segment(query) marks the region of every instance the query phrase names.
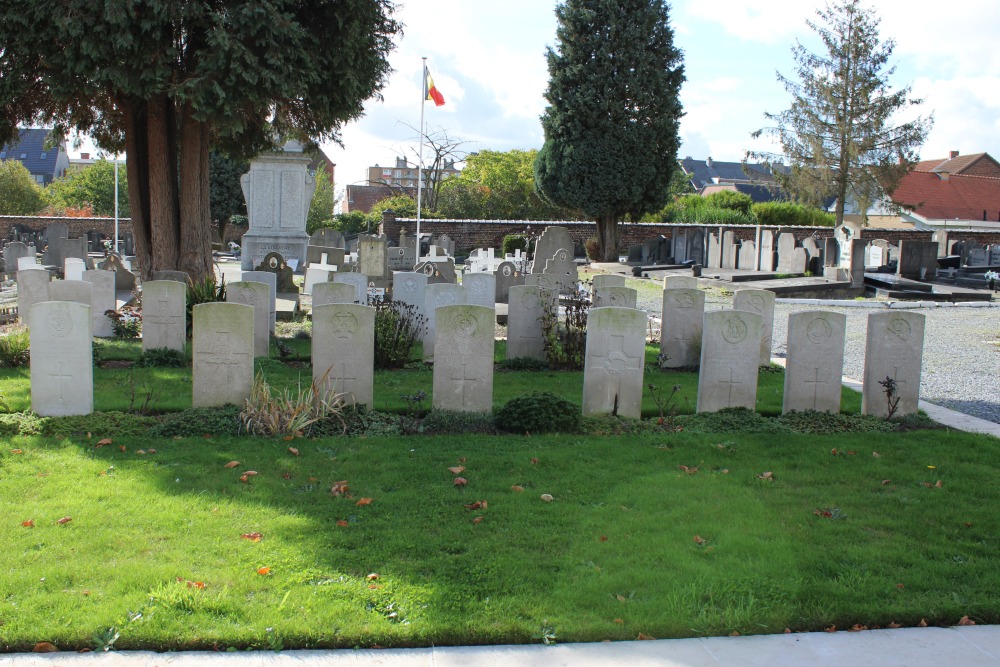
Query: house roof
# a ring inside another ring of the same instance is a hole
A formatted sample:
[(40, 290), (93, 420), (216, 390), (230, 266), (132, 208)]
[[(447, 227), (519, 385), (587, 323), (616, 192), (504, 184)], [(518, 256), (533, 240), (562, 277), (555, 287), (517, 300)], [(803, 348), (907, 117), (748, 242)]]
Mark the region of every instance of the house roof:
[(27, 128), (21, 130), (18, 142), (0, 146), (0, 159), (18, 159), (33, 176), (42, 176), (46, 185), (63, 174), (68, 164), (68, 158), (63, 141), (57, 148), (46, 148), (45, 143), (51, 133), (51, 129), (41, 128)]
[(923, 218), (934, 219), (988, 220), (1000, 221), (1000, 178), (981, 176), (961, 175), (953, 173), (946, 179), (941, 178), (938, 173), (927, 171), (912, 171), (904, 177), (892, 195), (892, 202), (913, 210)]
[(761, 183), (721, 183), (719, 184), (710, 184), (705, 186), (701, 193), (703, 197), (722, 190), (727, 190), (739, 192), (750, 196), (754, 203), (763, 203), (775, 201), (783, 201), (787, 200), (784, 192), (774, 186)]
[(774, 181), (773, 177), (764, 165), (749, 163), (716, 161), (711, 158), (704, 160), (696, 160), (690, 157), (677, 161), (681, 166), (695, 188), (700, 190), (707, 185), (723, 183), (744, 183), (759, 182), (770, 183)]
[(1000, 164), (986, 152), (967, 155), (960, 155), (946, 159), (926, 160), (917, 163), (913, 171), (950, 174), (955, 175), (970, 175), (996, 177), (1000, 178)]
[(416, 199), (417, 191), (416, 187), (407, 187), (383, 185), (347, 185), (343, 207), (344, 212), (351, 212), (356, 211), (368, 213), (375, 204), (386, 198), (404, 194)]

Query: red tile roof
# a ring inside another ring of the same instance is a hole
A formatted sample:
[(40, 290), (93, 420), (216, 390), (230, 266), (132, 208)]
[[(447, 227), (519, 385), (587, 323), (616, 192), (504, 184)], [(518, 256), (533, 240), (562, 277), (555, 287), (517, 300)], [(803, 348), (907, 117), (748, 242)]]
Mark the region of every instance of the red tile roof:
[(984, 220), (984, 211), (987, 220), (1000, 221), (1000, 178), (951, 174), (945, 181), (936, 173), (915, 170), (904, 177), (892, 195), (893, 202), (905, 206), (925, 218), (936, 219)]
[(913, 171), (996, 177), (1000, 177), (1000, 164), (986, 152), (959, 156), (952, 158), (920, 161), (916, 165)]

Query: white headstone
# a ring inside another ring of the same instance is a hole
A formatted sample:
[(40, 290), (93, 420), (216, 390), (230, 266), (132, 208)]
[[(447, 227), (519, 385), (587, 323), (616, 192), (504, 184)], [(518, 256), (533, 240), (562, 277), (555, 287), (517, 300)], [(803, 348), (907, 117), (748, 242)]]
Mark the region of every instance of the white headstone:
[(354, 301), (362, 305), (366, 305), (368, 301), (367, 291), (368, 287), (368, 280), (366, 276), (359, 273), (345, 272), (339, 272), (333, 275), (333, 282), (352, 285), (356, 289)]
[(243, 304), (212, 302), (193, 306), (193, 386), (192, 407), (220, 406), (227, 404), (242, 406), (246, 398), (250, 397), (254, 376), (253, 362), (254, 352), (254, 308)]
[(775, 293), (769, 290), (753, 289), (740, 289), (734, 293), (734, 309), (756, 313), (762, 317), (762, 329), (760, 345), (760, 365), (765, 366), (770, 365), (773, 330), (773, 325)]
[[(338, 282), (327, 282), (314, 285), (312, 304), (314, 310), (321, 305), (338, 304), (353, 304), (357, 303), (357, 290), (356, 286), (351, 284)], [(364, 301), (359, 305), (365, 305)]]
[(900, 417), (916, 413), (918, 409), (925, 321), (925, 315), (899, 310), (869, 314), (868, 322), (862, 402), (862, 413), (887, 417), (889, 409), (889, 399), (886, 394), (886, 388), (879, 384), (891, 378), (896, 384), (895, 398), (899, 400), (893, 417)]
[(44, 269), (37, 261), (36, 256), (17, 257), (17, 270)]
[(593, 276), (592, 281), (592, 285), (595, 292), (606, 287), (625, 287), (625, 276), (618, 274), (598, 274)]
[(604, 307), (635, 308), (637, 301), (637, 292), (634, 288), (620, 287), (608, 287), (600, 289), (594, 288), (593, 307)]
[(425, 310), (425, 298), (427, 283), (427, 277), (424, 273), (412, 272), (395, 272), (393, 279), (393, 300), (408, 304), (414, 308), (414, 315), (426, 317)]
[(186, 340), (186, 286), (180, 282), (167, 280), (143, 282), (142, 299), (142, 335), (143, 351), (160, 348), (165, 348), (183, 352)]
[(700, 363), (697, 408), (697, 412), (712, 412), (731, 407), (743, 407), (755, 411), (762, 321), (761, 316), (753, 312), (734, 310), (725, 310), (706, 313), (704, 319)]
[(93, 289), (90, 283), (79, 280), (57, 280), (49, 283), (49, 300), (54, 301), (70, 301), (92, 306), (93, 302)]
[(588, 316), (583, 398), (583, 415), (614, 414), (638, 419), (641, 415), (647, 317), (643, 311), (629, 308), (604, 307), (591, 309)]
[(276, 321), (276, 305), (277, 283), (278, 278), (275, 273), (268, 271), (243, 271), (239, 280), (246, 281), (263, 283), (269, 286), (269, 329), (271, 333), (275, 333)]
[(536, 286), (511, 286), (509, 293), (508, 306), (506, 359), (526, 357), (542, 360), (546, 359), (542, 332), (543, 298), (551, 298), (553, 294), (550, 290), (542, 290)]
[(705, 292), (697, 289), (665, 289), (663, 295), (661, 325), (661, 368), (688, 368), (697, 366), (700, 360), (700, 354), (705, 304)]
[(697, 278), (690, 276), (686, 276), (668, 275), (663, 278), (662, 285), (663, 289), (695, 289), (698, 287)]
[(783, 413), (809, 410), (838, 414), (840, 410), (846, 323), (846, 314), (822, 311), (792, 313), (789, 317), (787, 344), (787, 354), (783, 402)]
[(239, 281), (227, 284), (226, 295), (226, 302), (246, 305), (254, 308), (253, 321), (253, 329), (254, 357), (269, 357), (270, 330), (268, 326), (269, 306), (269, 287), (264, 283), (252, 281)]
[(493, 309), (474, 305), (452, 305), (439, 307), (436, 314), (437, 326), (436, 339), (441, 352), (436, 356), (433, 371), (433, 409), (469, 412), (492, 412), (492, 407), (495, 316)]
[(83, 273), (86, 269), (86, 264), (84, 260), (71, 257), (64, 260), (64, 276), (65, 280), (77, 281), (82, 280)]
[(31, 309), (30, 338), (30, 363), (31, 409), (41, 416), (87, 415), (93, 412), (93, 367), (91, 306), (75, 302), (47, 301), (34, 304)]
[(354, 304), (326, 304), (313, 308), (313, 337), (312, 354), (313, 382), (329, 391), (344, 395), (344, 400), (349, 404), (363, 404), (370, 408), (373, 404), (374, 345), (375, 337), (374, 328), (375, 308)]
[(18, 315), (22, 323), (28, 324), (30, 320), (30, 309), (33, 304), (50, 300), (49, 295), (49, 285), (51, 278), (49, 271), (36, 264), (36, 268), (22, 269), (17, 272)]
[(109, 338), (115, 336), (112, 322), (105, 313), (109, 310), (117, 310), (116, 289), (116, 277), (114, 271), (96, 269), (83, 271), (82, 280), (91, 284), (92, 290), (92, 302), (93, 332), (96, 337)]
[(466, 303), (470, 305), (478, 305), (490, 308), (495, 308), (496, 278), (492, 273), (472, 273), (463, 276), (462, 283), (466, 293)]
[(435, 352), (436, 318), (437, 309), (444, 306), (465, 305), (465, 291), (462, 285), (446, 283), (427, 284), (425, 295), (425, 305), (426, 329), (423, 341), (423, 357), (425, 361), (433, 361)]

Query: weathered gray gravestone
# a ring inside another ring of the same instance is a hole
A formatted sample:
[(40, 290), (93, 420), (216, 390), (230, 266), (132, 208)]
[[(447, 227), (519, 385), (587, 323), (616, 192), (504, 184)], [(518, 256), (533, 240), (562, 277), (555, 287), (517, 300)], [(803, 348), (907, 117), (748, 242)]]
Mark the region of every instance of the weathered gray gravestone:
[(722, 264), (722, 251), (720, 242), (717, 234), (713, 233), (708, 233), (708, 249), (706, 267), (715, 268), (720, 268)]
[(115, 275), (114, 271), (96, 270), (85, 270), (82, 276), (82, 281), (91, 283), (92, 291), (92, 300), (93, 334), (98, 337), (107, 338), (114, 337), (114, 332), (112, 322), (105, 313), (110, 310), (115, 311), (117, 307), (115, 284)]
[(425, 306), (426, 328), (423, 340), (423, 357), (425, 361), (435, 361), (435, 351), (437, 312), (440, 307), (465, 304), (466, 296), (465, 290), (462, 285), (446, 283), (427, 284), (425, 292)]
[[(353, 304), (358, 303), (357, 289), (355, 285), (339, 282), (327, 282), (323, 283), (318, 283), (313, 286), (313, 295), (312, 300), (313, 312), (318, 307), (322, 305), (337, 304)], [(359, 305), (365, 305), (365, 301)]]
[(142, 301), (142, 335), (143, 351), (159, 348), (165, 348), (183, 352), (186, 340), (186, 286), (177, 281), (163, 280), (143, 282)]
[(333, 282), (351, 285), (355, 288), (355, 296), (354, 301), (362, 305), (366, 305), (368, 301), (367, 291), (368, 285), (367, 277), (359, 273), (343, 273), (339, 272), (333, 275)]
[(725, 408), (742, 407), (754, 410), (756, 406), (756, 398), (762, 319), (760, 315), (748, 311), (727, 310), (706, 313), (704, 319), (700, 364), (697, 405), (697, 412), (714, 412)]
[(740, 244), (740, 242), (733, 231), (725, 231), (722, 236), (721, 249), (721, 268), (728, 269), (733, 269), (737, 268), (737, 260)]
[(637, 301), (637, 290), (625, 287), (607, 287), (599, 290), (595, 288), (593, 298), (593, 307), (606, 307), (635, 308)]
[(29, 249), (27, 245), (21, 242), (13, 241), (4, 246), (3, 251), (3, 263), (4, 271), (7, 275), (14, 276), (18, 269), (18, 259), (31, 257), (31, 263), (35, 263), (35, 256)]
[(699, 364), (705, 303), (705, 292), (697, 289), (674, 288), (664, 290), (662, 307), (661, 328), (661, 368), (690, 368)]
[(514, 286), (510, 288), (508, 304), (507, 336), (506, 359), (526, 357), (542, 360), (546, 358), (542, 333), (543, 298), (551, 298), (552, 292), (548, 290), (542, 290), (536, 286)]
[(385, 239), (375, 236), (365, 235), (359, 238), (358, 256), (359, 272), (370, 280), (375, 279), (386, 279), (391, 275), (388, 262), (388, 245)]
[(170, 270), (159, 270), (152, 272), (153, 280), (171, 280), (182, 283), (186, 285), (190, 283), (190, 276), (186, 272)]
[(804, 267), (799, 271), (793, 270), (799, 268), (793, 258), (797, 244), (794, 234), (786, 232), (778, 234), (777, 241), (777, 271), (780, 273), (798, 273), (804, 271)]
[(296, 294), (300, 291), (298, 287), (294, 282), (294, 272), (285, 259), (279, 252), (268, 252), (259, 266), (253, 267), (253, 271), (261, 271), (273, 273), (276, 277), (276, 292), (283, 294)]
[(93, 289), (91, 284), (81, 280), (77, 281), (73, 280), (57, 280), (49, 283), (49, 300), (54, 301), (70, 301), (91, 306), (93, 305)]
[(560, 249), (544, 262), (544, 268), (541, 273), (557, 275), (562, 283), (569, 285), (575, 284), (578, 279), (578, 270), (573, 255), (572, 248), (568, 249)]
[(30, 310), (33, 304), (50, 300), (49, 295), (49, 285), (51, 278), (50, 272), (37, 264), (38, 268), (17, 270), (18, 316), (22, 323), (29, 324), (30, 320)]
[(567, 228), (559, 226), (547, 226), (535, 244), (531, 274), (547, 272), (545, 268), (546, 261), (552, 259), (560, 250), (568, 253), (570, 262), (573, 258), (573, 240)]
[(768, 290), (754, 289), (742, 289), (736, 291), (734, 295), (734, 309), (752, 312), (762, 316), (762, 331), (760, 345), (760, 366), (770, 366), (773, 329), (775, 293)]
[(63, 223), (51, 223), (46, 228), (45, 237), (47, 246), (42, 258), (42, 264), (52, 266), (62, 267), (65, 256), (63, 253), (63, 246), (66, 240), (69, 236), (69, 228), (67, 224)]
[(896, 388), (894, 400), (899, 399), (893, 417), (902, 417), (917, 412), (918, 407), (925, 322), (925, 315), (904, 311), (889, 311), (870, 314), (868, 320), (862, 404), (862, 413), (887, 417), (889, 410), (889, 398), (884, 387), (879, 384), (889, 378), (895, 382)]
[(123, 263), (121, 257), (115, 254), (110, 254), (106, 259), (98, 264), (99, 269), (111, 271), (115, 272), (115, 290), (119, 292), (130, 292), (134, 290), (136, 285), (136, 280), (135, 276)]
[(496, 279), (492, 273), (467, 273), (463, 276), (462, 284), (465, 289), (466, 297), (466, 303), (469, 305), (477, 305), (495, 309)]
[(840, 313), (819, 311), (793, 313), (789, 316), (786, 367), (783, 401), (783, 413), (811, 410), (836, 414), (840, 412), (846, 321), (846, 315)]
[(265, 283), (249, 281), (239, 281), (227, 284), (226, 297), (226, 302), (247, 305), (253, 308), (253, 329), (254, 357), (269, 357), (270, 330), (268, 325), (269, 307), (269, 287)]
[(55, 301), (45, 301), (33, 305), (30, 312), (30, 363), (31, 409), (41, 416), (87, 415), (93, 412), (93, 344), (91, 306), (79, 303)]
[(253, 383), (254, 333), (254, 308), (243, 304), (214, 302), (198, 304), (193, 307), (193, 383), (192, 407), (205, 407), (232, 404), (241, 406), (250, 395)]
[(760, 238), (760, 270), (768, 272), (773, 271), (775, 267), (774, 238), (774, 233), (770, 230), (762, 230)]
[(433, 374), (433, 407), (437, 410), (448, 410), (468, 412), (488, 412), (492, 411), (493, 361), (495, 318), (493, 309), (474, 305), (454, 305), (439, 307), (436, 314), (436, 344), (442, 351), (435, 359)]
[(318, 387), (323, 387), (325, 391), (343, 394), (347, 404), (359, 404), (371, 407), (373, 403), (374, 331), (375, 308), (354, 304), (326, 304), (313, 308), (313, 339), (312, 354), (313, 382)]
[(276, 325), (277, 285), (277, 275), (269, 271), (242, 271), (240, 278), (243, 281), (257, 282), (266, 284), (269, 288), (269, 329), (274, 334)]
[(427, 284), (427, 277), (424, 273), (409, 272), (395, 272), (393, 279), (393, 300), (407, 304), (413, 307), (413, 315), (426, 317), (425, 312), (425, 296)]
[(690, 276), (684, 276), (668, 275), (663, 278), (662, 283), (663, 289), (697, 289), (697, 278)]
[(599, 290), (608, 287), (625, 287), (625, 276), (617, 274), (599, 274), (592, 277), (592, 286), (595, 293)]
[(757, 256), (756, 247), (754, 241), (748, 240), (742, 242), (739, 248), (737, 258), (737, 268), (744, 270), (755, 271), (757, 264)]
[(513, 262), (505, 261), (499, 264), (495, 273), (496, 285), (495, 299), (496, 303), (507, 303), (509, 298), (509, 289), (514, 286), (523, 285), (525, 281), (525, 276), (517, 268)]
[(551, 290), (557, 293), (570, 291), (573, 287), (566, 283), (562, 277), (552, 274), (539, 273), (535, 274), (531, 274), (525, 277), (525, 284), (529, 286), (536, 286), (543, 289)]
[(609, 414), (637, 418), (641, 417), (647, 314), (634, 308), (591, 308), (588, 318), (583, 397), (583, 415)]

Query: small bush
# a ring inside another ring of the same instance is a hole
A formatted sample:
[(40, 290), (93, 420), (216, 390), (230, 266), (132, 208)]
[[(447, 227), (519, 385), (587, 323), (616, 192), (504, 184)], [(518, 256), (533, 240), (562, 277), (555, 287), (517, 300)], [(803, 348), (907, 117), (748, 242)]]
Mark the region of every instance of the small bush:
[(32, 412), (25, 412), (21, 413), (0, 414), (0, 437), (5, 437), (38, 435), (42, 433), (43, 418)]
[(114, 411), (107, 412), (95, 412), (90, 415), (40, 418), (40, 431), (43, 436), (63, 437), (74, 436), (79, 437), (89, 435), (98, 439), (105, 437), (134, 437), (146, 435), (158, 422), (157, 418), (153, 417)]
[(504, 431), (514, 433), (539, 433), (556, 432), (569, 433), (576, 432), (579, 428), (581, 413), (580, 407), (549, 392), (532, 392), (510, 400), (495, 413), (497, 427)]
[(583, 417), (580, 422), (580, 432), (586, 435), (603, 436), (638, 435), (657, 433), (662, 434), (662, 428), (656, 424), (655, 420), (646, 420), (610, 415)]
[(681, 426), (685, 432), (700, 433), (790, 433), (791, 429), (776, 419), (768, 418), (745, 408), (728, 408), (715, 412), (707, 412), (690, 415), (682, 415), (675, 417), (675, 423)]
[(425, 417), (421, 426), (421, 432), (428, 434), (495, 434), (497, 430), (493, 415), (489, 413), (464, 412), (444, 410), (433, 410)]
[(235, 436), (240, 434), (240, 408), (234, 405), (229, 404), (224, 406), (214, 407), (191, 408), (178, 413), (172, 413), (164, 417), (160, 423), (149, 429), (148, 434), (151, 437), (169, 438), (174, 437), (199, 437), (204, 435), (217, 436)]
[(300, 385), (296, 391), (287, 388), (282, 392), (273, 391), (262, 374), (258, 374), (255, 379), (251, 391), (240, 414), (240, 421), (246, 432), (253, 435), (273, 436), (302, 435), (309, 425), (321, 419), (335, 418), (344, 406), (341, 395), (325, 389), (322, 382), (318, 383), (314, 381), (304, 388)]
[(546, 361), (528, 357), (514, 357), (516, 358), (502, 360), (496, 363), (497, 369), (507, 371), (527, 371), (536, 372), (549, 370), (549, 365)]
[(14, 368), (28, 366), (30, 357), (30, 336), (27, 327), (20, 325), (11, 325), (0, 329), (0, 367)]
[(752, 207), (754, 202), (751, 196), (744, 193), (728, 190), (722, 190), (704, 197), (705, 201), (706, 207), (728, 209), (737, 211), (745, 215), (750, 216)]
[(752, 212), (761, 225), (774, 225), (778, 226), (791, 225), (833, 227), (836, 223), (836, 218), (834, 214), (816, 208), (788, 202), (765, 202), (752, 205)]
[(147, 368), (151, 367), (166, 368), (182, 368), (187, 366), (187, 360), (185, 354), (180, 351), (168, 348), (151, 348), (140, 355), (133, 365), (134, 368)]
[(197, 283), (189, 282), (187, 286), (186, 306), (187, 328), (188, 339), (192, 336), (193, 324), (193, 307), (201, 303), (220, 302), (226, 302), (226, 287), (224, 275), (217, 283), (214, 274)]
[(130, 306), (124, 306), (118, 310), (109, 310), (105, 311), (105, 316), (111, 320), (114, 337), (121, 340), (130, 340), (139, 338), (141, 331), (141, 313), (140, 309)]
[(401, 302), (380, 300), (375, 303), (375, 315), (374, 332), (375, 336), (374, 367), (378, 369), (401, 368), (409, 361), (415, 346), (422, 338), (426, 327), (426, 317), (417, 314), (415, 306)]
[(894, 430), (894, 424), (880, 417), (873, 415), (850, 415), (811, 411), (785, 413), (775, 420), (797, 433), (815, 434), (866, 433), (888, 432)]
[(518, 234), (509, 234), (504, 237), (502, 243), (502, 250), (504, 255), (513, 254), (518, 249), (522, 251), (522, 254), (526, 252), (528, 247), (528, 240), (525, 236)]
[(587, 258), (593, 261), (597, 261), (600, 259), (599, 244), (598, 238), (594, 237), (589, 237), (584, 241), (584, 245)]
[(329, 417), (318, 420), (306, 428), (305, 433), (306, 437), (314, 438), (327, 437), (390, 437), (402, 435), (399, 416), (370, 410), (364, 405), (346, 406), (336, 417)]
[(582, 298), (573, 298), (566, 302), (563, 321), (559, 320), (558, 307), (547, 299), (543, 299), (542, 332), (546, 357), (551, 369), (558, 370), (583, 370), (586, 345), (586, 328), (590, 302)]

